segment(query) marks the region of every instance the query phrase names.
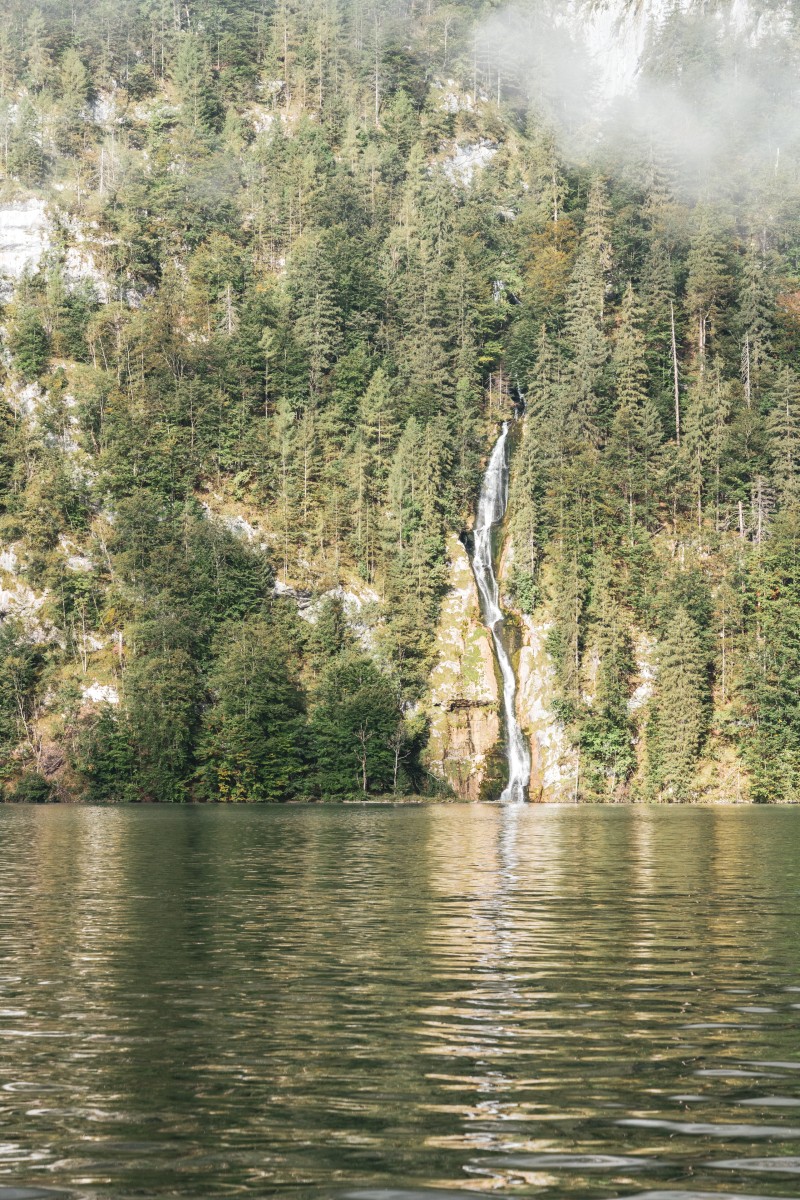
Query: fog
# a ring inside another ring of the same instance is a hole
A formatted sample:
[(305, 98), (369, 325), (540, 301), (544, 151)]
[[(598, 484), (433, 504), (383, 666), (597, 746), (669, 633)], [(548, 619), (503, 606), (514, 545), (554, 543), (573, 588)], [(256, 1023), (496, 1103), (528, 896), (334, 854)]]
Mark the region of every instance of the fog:
[(654, 159), (666, 167), (681, 188), (703, 195), (746, 191), (775, 177), (795, 179), (800, 158), (800, 83), (796, 66), (800, 37), (800, 3), (733, 0), (702, 4), (692, 0), (591, 3), (578, 0), (529, 0), (502, 8), (482, 24), (478, 35), (504, 97), (535, 110), (557, 128), (563, 152), (569, 157), (593, 160), (609, 169), (624, 163)]

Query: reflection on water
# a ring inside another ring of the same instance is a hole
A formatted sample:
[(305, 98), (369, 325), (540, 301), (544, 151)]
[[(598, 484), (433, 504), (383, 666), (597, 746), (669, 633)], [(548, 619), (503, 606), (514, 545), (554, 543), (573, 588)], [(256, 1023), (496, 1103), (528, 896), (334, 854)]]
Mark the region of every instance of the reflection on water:
[(774, 809), (676, 810), (450, 806), (436, 808), (0, 809), (0, 1200), (237, 1196), (403, 1200), (459, 1196), (634, 1197), (651, 1200), (800, 1195), (800, 861), (795, 851), (800, 813)]

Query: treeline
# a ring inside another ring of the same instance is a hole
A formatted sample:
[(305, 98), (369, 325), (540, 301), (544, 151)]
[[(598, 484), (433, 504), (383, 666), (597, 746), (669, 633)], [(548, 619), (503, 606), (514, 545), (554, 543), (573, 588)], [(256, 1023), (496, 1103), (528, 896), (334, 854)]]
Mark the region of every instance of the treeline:
[[(800, 407), (795, 355), (798, 324), (797, 173), (790, 146), (777, 167), (738, 192), (733, 169), (689, 195), (676, 155), (644, 138), (623, 157), (576, 164), (560, 147), (556, 107), (511, 76), (498, 88), (499, 59), (475, 35), (478, 5), (150, 4), (77, 0), (73, 6), (12, 4), (0, 38), (0, 125), (7, 190), (40, 189), (60, 215), (42, 270), (21, 280), (3, 314), (9, 358), (0, 446), (2, 542), (19, 550), (25, 582), (45, 599), (34, 625), (4, 621), (0, 729), (8, 792), (31, 796), (73, 792), (94, 799), (263, 799), (431, 788), (419, 762), (426, 731), (414, 705), (424, 693), (438, 608), (446, 583), (445, 536), (469, 520), (492, 427), (518, 387), (528, 402), (527, 430), (516, 460), (509, 522), (515, 548), (511, 602), (552, 613), (559, 713), (580, 750), (584, 796), (691, 798), (710, 745), (743, 755), (757, 800), (794, 797), (800, 763), (793, 694), (799, 597), (793, 579)], [(354, 633), (335, 597), (320, 605), (316, 625), (302, 622), (281, 587), (321, 594), (357, 577), (379, 597), (368, 641)], [(640, 634), (657, 641), (658, 681), (643, 724), (630, 704)], [(649, 53), (660, 78), (678, 75), (694, 52), (671, 25)], [(86, 705), (82, 685), (99, 665), (118, 685), (121, 704)], [(215, 507), (255, 517), (265, 545), (243, 541), (211, 515)], [(75, 274), (76, 229), (91, 252), (91, 269)], [(719, 25), (714, 54), (740, 52)], [(712, 36), (689, 22), (686, 38)]]

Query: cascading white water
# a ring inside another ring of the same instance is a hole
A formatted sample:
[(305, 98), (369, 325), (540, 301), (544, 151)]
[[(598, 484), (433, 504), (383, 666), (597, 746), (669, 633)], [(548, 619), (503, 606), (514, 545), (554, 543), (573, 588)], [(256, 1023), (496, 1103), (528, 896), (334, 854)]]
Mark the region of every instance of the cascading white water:
[(504, 422), (501, 433), (494, 447), (484, 476), (478, 505), (474, 535), (473, 571), (478, 589), (484, 622), (491, 632), (503, 683), (503, 695), (509, 780), (499, 799), (501, 803), (525, 801), (530, 778), (530, 751), (516, 715), (516, 682), (513, 667), (500, 635), (504, 618), (499, 602), (499, 592), (493, 564), (492, 536), (494, 528), (502, 519), (507, 508), (509, 472), (507, 457), (508, 422)]

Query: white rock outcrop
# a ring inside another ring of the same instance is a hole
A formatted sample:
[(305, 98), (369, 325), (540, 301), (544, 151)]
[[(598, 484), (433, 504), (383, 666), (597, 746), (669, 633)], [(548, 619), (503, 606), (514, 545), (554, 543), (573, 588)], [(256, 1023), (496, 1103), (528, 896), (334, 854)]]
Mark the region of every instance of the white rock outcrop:
[(30, 198), (20, 202), (7, 204), (0, 207), (0, 287), (4, 284), (8, 292), (8, 281), (15, 281), (27, 270), (35, 271), (50, 244), (50, 229), (43, 199)]

